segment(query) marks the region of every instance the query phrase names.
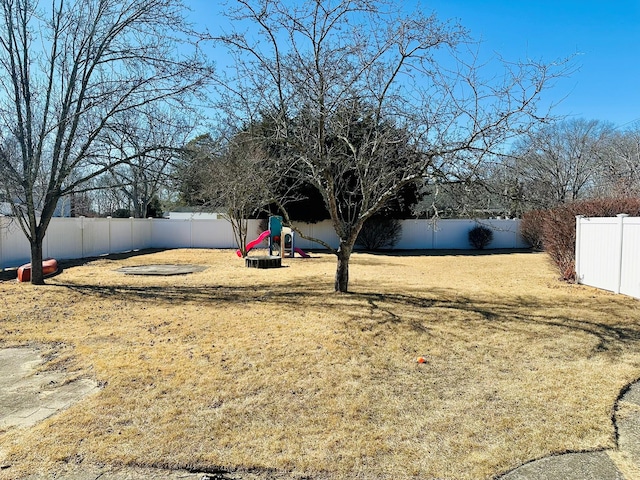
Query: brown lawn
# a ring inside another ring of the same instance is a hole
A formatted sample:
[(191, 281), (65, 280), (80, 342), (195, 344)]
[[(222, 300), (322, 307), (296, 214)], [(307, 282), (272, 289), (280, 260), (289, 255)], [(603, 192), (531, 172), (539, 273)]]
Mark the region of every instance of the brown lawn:
[[(612, 408), (621, 389), (640, 376), (640, 302), (583, 286), (560, 283), (545, 254), (519, 253), (483, 255), (458, 254), (390, 255), (353, 254), (349, 295), (333, 294), (334, 256), (315, 253), (311, 259), (284, 259), (285, 269), (250, 270), (229, 250), (174, 250), (117, 258), (107, 258), (67, 267), (43, 287), (0, 281), (0, 346), (40, 345), (52, 359), (46, 367), (96, 379), (103, 387), (100, 392), (30, 429), (0, 431), (0, 442), (12, 467), (0, 472), (0, 478), (15, 478), (16, 474), (53, 471), (68, 463), (79, 463), (203, 469), (223, 468), (261, 472), (286, 472), (293, 478), (369, 479), (430, 478), (467, 479), (491, 478), (525, 462), (555, 452), (590, 450), (615, 447)], [(114, 271), (122, 266), (157, 263), (199, 264), (209, 267), (202, 272), (173, 277), (130, 276)], [(418, 365), (416, 357), (424, 356), (428, 362)]]

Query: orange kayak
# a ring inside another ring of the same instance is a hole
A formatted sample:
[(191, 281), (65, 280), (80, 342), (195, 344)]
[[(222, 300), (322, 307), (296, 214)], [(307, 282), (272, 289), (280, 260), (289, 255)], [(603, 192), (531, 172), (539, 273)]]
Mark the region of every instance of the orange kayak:
[[(57, 260), (50, 258), (42, 261), (43, 268), (43, 272), (44, 276), (52, 275), (57, 272), (58, 268)], [(18, 268), (18, 282), (29, 282), (31, 279), (31, 263), (23, 265)]]

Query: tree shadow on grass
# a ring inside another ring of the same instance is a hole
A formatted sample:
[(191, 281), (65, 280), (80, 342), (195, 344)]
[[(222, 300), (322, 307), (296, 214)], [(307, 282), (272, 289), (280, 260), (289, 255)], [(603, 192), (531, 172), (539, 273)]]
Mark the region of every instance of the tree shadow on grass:
[(503, 255), (527, 253), (540, 253), (539, 251), (529, 248), (524, 248), (520, 249), (436, 249), (414, 250), (387, 250), (373, 251), (357, 250), (356, 253), (366, 253), (372, 255), (390, 257), (431, 257), (454, 256), (482, 256)]
[(111, 260), (115, 261), (153, 254), (170, 250), (166, 248), (152, 248), (148, 249), (134, 250), (131, 251), (90, 257), (86, 257), (78, 259), (71, 259), (58, 261), (61, 268), (69, 268), (82, 266), (95, 261), (102, 260)]
[[(617, 297), (618, 302), (614, 299), (614, 305), (584, 298), (576, 299), (576, 304), (572, 315), (556, 313), (559, 305), (551, 301), (535, 297), (527, 297), (463, 296), (451, 290), (441, 289), (430, 303), (417, 299), (413, 295), (397, 294), (363, 294), (372, 302), (374, 298), (389, 304), (401, 308), (406, 305), (436, 308), (466, 313), (472, 316), (480, 316), (480, 320), (472, 320), (461, 323), (456, 321), (456, 328), (465, 328), (472, 329), (481, 326), (486, 329), (507, 332), (515, 332), (530, 333), (533, 328), (542, 326), (590, 336), (596, 340), (592, 353), (607, 352), (613, 355), (620, 353), (626, 347), (640, 347), (640, 318), (633, 320), (630, 316), (639, 312), (623, 297)], [(593, 320), (584, 317), (586, 312)], [(562, 305), (567, 309), (571, 305)]]
[[(152, 249), (134, 250), (122, 253), (99, 255), (101, 256), (86, 257), (78, 259), (74, 259), (58, 260), (58, 271), (54, 274), (45, 278), (51, 278), (60, 274), (67, 268), (82, 266), (95, 261), (102, 260), (122, 260), (139, 256), (143, 256), (168, 250), (170, 249), (156, 249)], [(14, 268), (8, 268), (0, 271), (0, 281), (11, 281), (16, 280), (17, 276), (18, 267)]]
[[(454, 329), (484, 329), (528, 333), (535, 327), (544, 326), (590, 336), (596, 340), (592, 354), (607, 352), (615, 356), (628, 346), (640, 347), (640, 325), (637, 307), (624, 297), (613, 297), (608, 301), (580, 296), (575, 298), (575, 304), (558, 305), (557, 300), (531, 296), (463, 295), (455, 290), (443, 288), (423, 292), (389, 293), (355, 292), (346, 294), (328, 293), (326, 285), (311, 281), (303, 282), (298, 281), (294, 287), (281, 283), (256, 283), (250, 286), (228, 286), (222, 285), (200, 286), (145, 286), (123, 285), (114, 286), (62, 283), (56, 284), (79, 293), (88, 298), (93, 297), (136, 302), (150, 302), (170, 305), (183, 304), (196, 304), (205, 306), (277, 304), (290, 307), (292, 312), (312, 308), (345, 316), (353, 327), (362, 327), (365, 322), (368, 328), (409, 328), (420, 334), (427, 334), (431, 326), (455, 321)], [(434, 314), (433, 309), (443, 312), (450, 311), (451, 315)], [(572, 298), (567, 296), (566, 301), (571, 303)]]

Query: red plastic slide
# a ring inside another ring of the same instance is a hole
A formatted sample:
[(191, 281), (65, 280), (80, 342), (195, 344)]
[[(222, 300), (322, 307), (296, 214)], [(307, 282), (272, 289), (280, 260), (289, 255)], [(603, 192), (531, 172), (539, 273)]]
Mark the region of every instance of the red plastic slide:
[[(260, 234), (258, 238), (246, 244), (247, 253), (249, 251), (264, 240), (264, 239), (270, 235), (270, 230), (267, 230)], [(238, 257), (242, 257), (242, 253), (240, 249), (238, 249), (236, 253)]]
[(294, 250), (297, 253), (302, 257), (305, 258), (310, 258), (310, 255), (305, 252), (301, 249), (296, 247)]

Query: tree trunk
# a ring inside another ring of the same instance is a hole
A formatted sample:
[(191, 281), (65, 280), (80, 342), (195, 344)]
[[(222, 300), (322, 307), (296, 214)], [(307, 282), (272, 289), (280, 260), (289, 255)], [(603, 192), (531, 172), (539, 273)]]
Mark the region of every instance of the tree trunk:
[(348, 291), (349, 269), (349, 262), (352, 249), (352, 246), (348, 246), (341, 242), (340, 247), (337, 252), (337, 267), (335, 279), (335, 291), (338, 292), (345, 293)]
[(31, 241), (31, 283), (35, 285), (45, 285), (44, 278), (42, 260), (43, 262), (43, 255), (42, 251), (43, 239), (40, 235), (35, 235)]

